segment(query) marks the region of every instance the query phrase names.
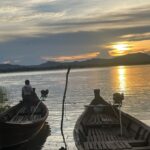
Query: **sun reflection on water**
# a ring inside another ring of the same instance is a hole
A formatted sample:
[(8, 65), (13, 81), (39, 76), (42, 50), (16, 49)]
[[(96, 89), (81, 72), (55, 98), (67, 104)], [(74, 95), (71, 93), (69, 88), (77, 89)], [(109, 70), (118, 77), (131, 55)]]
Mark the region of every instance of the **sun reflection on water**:
[(119, 88), (121, 92), (125, 92), (126, 90), (126, 70), (125, 66), (119, 66), (117, 72), (118, 70), (118, 82)]

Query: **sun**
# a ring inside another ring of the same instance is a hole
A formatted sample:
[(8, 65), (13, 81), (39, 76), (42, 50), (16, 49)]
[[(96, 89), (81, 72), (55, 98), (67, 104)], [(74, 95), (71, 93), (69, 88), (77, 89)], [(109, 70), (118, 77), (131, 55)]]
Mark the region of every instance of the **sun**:
[(124, 43), (117, 43), (119, 44), (114, 44), (113, 47), (114, 49), (120, 51), (124, 51), (129, 50), (129, 45)]
[(111, 56), (119, 56), (126, 55), (130, 53), (132, 53), (133, 49), (133, 45), (134, 46), (131, 42), (125, 41), (121, 41), (123, 42), (119, 42), (111, 43), (108, 48), (110, 49), (109, 54)]

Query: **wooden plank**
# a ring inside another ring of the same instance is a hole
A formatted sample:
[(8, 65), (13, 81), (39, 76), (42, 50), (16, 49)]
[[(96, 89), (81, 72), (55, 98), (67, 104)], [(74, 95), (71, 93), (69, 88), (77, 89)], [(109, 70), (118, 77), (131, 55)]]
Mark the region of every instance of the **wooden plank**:
[(144, 140), (129, 140), (128, 142), (131, 146), (135, 147), (142, 146), (146, 145), (146, 141)]
[(150, 150), (150, 146), (146, 146), (142, 147), (135, 147), (130, 150)]
[(148, 140), (148, 139), (150, 136), (150, 131), (149, 131), (145, 134), (144, 139), (147, 140)]
[(84, 146), (85, 150), (90, 150), (89, 145), (88, 147), (88, 142), (84, 142)]
[(118, 141), (117, 143), (119, 148), (122, 149), (128, 148), (130, 147), (126, 146), (126, 144), (122, 141)]
[(118, 149), (116, 150), (121, 149), (131, 149), (131, 146), (125, 141), (108, 141), (110, 142), (107, 141), (105, 142), (101, 142), (104, 143), (105, 143), (109, 149)]
[(93, 130), (95, 131), (96, 141), (100, 140), (99, 139), (98, 136), (98, 132), (96, 128)]
[(135, 139), (139, 139), (140, 133), (142, 129), (142, 127), (140, 126), (137, 131), (135, 137)]
[(102, 150), (103, 147), (102, 146), (100, 142), (97, 142), (98, 148), (101, 150)]
[(89, 143), (89, 148), (91, 149), (95, 149), (93, 147), (93, 142), (89, 142), (88, 145)]
[(108, 145), (104, 142), (100, 143), (102, 144), (102, 148), (105, 150), (108, 150), (109, 146), (106, 146)]
[(80, 145), (78, 145), (78, 150), (86, 150)]
[(98, 122), (100, 126), (102, 124), (101, 119), (99, 113), (98, 116), (97, 115), (98, 118)]
[(96, 142), (92, 142), (93, 148), (94, 150), (98, 150)]
[(93, 135), (92, 133), (93, 139), (93, 141), (97, 141), (97, 140), (94, 130), (92, 130)]
[(92, 130), (90, 128), (88, 132), (88, 137), (89, 141), (92, 141), (93, 140), (92, 135)]
[(133, 147), (126, 141), (125, 141), (122, 143), (126, 146), (124, 147), (130, 149)]

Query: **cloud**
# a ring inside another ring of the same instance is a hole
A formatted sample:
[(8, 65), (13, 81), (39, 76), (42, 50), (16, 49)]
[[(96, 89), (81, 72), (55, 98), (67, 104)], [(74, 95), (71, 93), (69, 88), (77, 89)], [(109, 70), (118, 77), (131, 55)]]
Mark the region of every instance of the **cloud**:
[(145, 32), (147, 33), (141, 33), (137, 34), (139, 33), (135, 34), (129, 34), (121, 36), (122, 40), (135, 41), (148, 40), (150, 40), (150, 32)]
[(7, 61), (3, 61), (2, 64), (11, 64), (11, 61), (9, 60), (5, 60)]
[[(99, 52), (101, 57), (109, 57), (110, 51), (113, 50), (107, 47), (113, 43), (125, 41), (131, 42), (138, 47), (145, 52), (148, 52), (149, 46), (145, 47), (142, 41), (149, 41), (150, 21), (149, 17), (150, 13), (149, 6), (150, 8), (150, 0), (139, 0), (137, 4), (137, 0), (128, 0), (124, 1), (120, 0), (111, 0), (107, 1), (99, 0), (81, 0), (83, 1), (75, 0), (29, 0), (31, 1), (15, 0), (12, 1), (8, 0), (4, 1), (0, 0), (1, 5), (0, 8), (0, 50), (1, 54), (0, 58), (1, 62), (6, 60), (10, 60), (10, 55), (12, 60), (20, 60), (20, 63), (25, 64), (34, 64), (41, 63), (41, 56), (51, 56), (42, 60), (59, 59), (60, 56), (65, 56), (60, 59), (71, 60), (75, 56), (81, 56), (88, 53)], [(142, 46), (140, 46), (140, 41)]]
[[(120, 8), (116, 7), (113, 3), (123, 4), (119, 0), (115, 2), (111, 0), (110, 1), (109, 5), (104, 2), (96, 0), (92, 1), (86, 1), (84, 0), (81, 2), (73, 0), (74, 1), (59, 0), (61, 1), (55, 0), (43, 0), (45, 1), (39, 0), (23, 1), (14, 0), (17, 2), (12, 4), (9, 0), (8, 3), (2, 3), (0, 14), (1, 19), (0, 22), (1, 23), (0, 28), (1, 29), (0, 40), (2, 42), (22, 37), (35, 37), (42, 36), (45, 34), (53, 34), (77, 32), (90, 31), (95, 31), (114, 28), (124, 28), (138, 26), (145, 26), (150, 24), (149, 13), (150, 15), (149, 4), (141, 7), (136, 7), (130, 2), (126, 2), (131, 4), (130, 7), (120, 5)], [(99, 7), (100, 5), (105, 7)], [(121, 10), (121, 6), (123, 7)], [(97, 5), (94, 4), (97, 3)]]
[[(10, 60), (10, 55), (13, 61), (14, 60), (19, 59), (21, 64), (26, 64), (26, 65), (42, 63), (41, 56), (49, 56), (53, 57), (62, 56), (71, 56), (95, 52), (100, 52), (100, 57), (109, 57), (109, 51), (113, 49), (111, 49), (107, 47), (109, 45), (116, 42), (121, 42), (125, 40), (125, 39), (120, 38), (124, 35), (135, 34), (142, 34), (150, 31), (150, 27), (148, 26), (144, 26), (140, 27), (135, 27), (120, 29), (111, 29), (96, 31), (81, 32), (67, 33), (56, 34), (48, 35), (50, 34), (41, 35), (38, 37), (21, 37), (8, 42), (4, 42), (0, 44), (0, 60)], [(149, 46), (148, 42), (146, 46)]]
[(75, 61), (80, 60), (78, 61), (82, 60), (95, 58), (99, 56), (100, 54), (100, 52), (94, 52), (90, 53), (77, 55), (67, 56), (59, 56), (55, 57), (47, 56), (42, 56), (41, 59), (45, 61)]
[(16, 64), (20, 62), (20, 60), (5, 60), (0, 63), (4, 64)]

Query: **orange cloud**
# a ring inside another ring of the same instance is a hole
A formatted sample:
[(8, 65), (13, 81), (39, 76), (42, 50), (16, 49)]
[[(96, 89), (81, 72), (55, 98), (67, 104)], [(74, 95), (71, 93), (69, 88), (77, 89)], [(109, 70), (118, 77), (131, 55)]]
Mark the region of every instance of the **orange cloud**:
[(125, 55), (130, 53), (126, 51), (124, 51), (112, 50), (110, 52), (109, 50), (109, 55), (114, 56), (120, 56)]
[(53, 61), (75, 61), (80, 60), (91, 59), (96, 57), (101, 53), (99, 52), (92, 52), (94, 53), (89, 53), (78, 55), (73, 56), (75, 55), (72, 56), (64, 56), (52, 57), (44, 56), (43, 55), (42, 60), (48, 61), (52, 60)]
[(150, 40), (141, 40), (143, 41), (138, 41), (132, 42), (134, 46), (134, 48), (133, 46), (134, 51), (141, 52), (150, 52)]

